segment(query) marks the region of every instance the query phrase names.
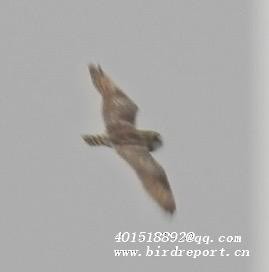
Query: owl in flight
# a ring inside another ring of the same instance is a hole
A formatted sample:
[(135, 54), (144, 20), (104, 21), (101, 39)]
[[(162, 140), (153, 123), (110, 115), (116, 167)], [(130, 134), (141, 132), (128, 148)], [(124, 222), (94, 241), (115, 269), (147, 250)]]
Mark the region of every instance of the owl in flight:
[(160, 165), (152, 156), (150, 152), (155, 150), (163, 144), (159, 133), (149, 130), (141, 130), (136, 128), (136, 115), (138, 108), (134, 102), (115, 84), (99, 66), (89, 65), (89, 71), (94, 85), (101, 94), (103, 102), (103, 107), (102, 109), (106, 130), (105, 134), (95, 135), (86, 135), (82, 136), (86, 143), (90, 145), (103, 145), (114, 148), (119, 155), (133, 168), (140, 179), (144, 187), (151, 197), (166, 211), (172, 214), (176, 210), (176, 205), (174, 199), (165, 171)]

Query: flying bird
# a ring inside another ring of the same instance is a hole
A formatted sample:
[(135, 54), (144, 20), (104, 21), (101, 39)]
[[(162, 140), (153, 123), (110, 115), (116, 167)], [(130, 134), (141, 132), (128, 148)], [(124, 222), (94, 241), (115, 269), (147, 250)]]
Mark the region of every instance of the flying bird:
[(149, 195), (166, 211), (172, 214), (176, 210), (176, 205), (166, 173), (160, 164), (154, 159), (150, 153), (158, 148), (162, 145), (162, 140), (160, 134), (154, 131), (148, 130), (141, 130), (136, 128), (136, 116), (138, 109), (137, 105), (112, 81), (99, 65), (97, 66), (91, 64), (88, 66), (92, 81), (94, 85), (101, 95), (103, 104), (102, 109), (106, 132), (98, 135), (82, 135), (83, 139), (90, 145), (103, 145), (113, 148), (135, 171)]

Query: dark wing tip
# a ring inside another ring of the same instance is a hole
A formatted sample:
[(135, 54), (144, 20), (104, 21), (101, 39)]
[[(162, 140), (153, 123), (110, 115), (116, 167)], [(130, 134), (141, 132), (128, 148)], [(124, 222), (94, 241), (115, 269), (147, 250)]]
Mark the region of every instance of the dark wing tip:
[(177, 206), (173, 205), (169, 207), (165, 210), (168, 212), (172, 215), (174, 215), (176, 211), (176, 207)]
[(98, 75), (98, 71), (97, 67), (93, 64), (89, 64), (88, 67), (89, 72), (92, 78), (96, 77), (97, 73)]
[(99, 91), (103, 90), (102, 82), (106, 77), (100, 65), (89, 64), (88, 67), (89, 72), (93, 83)]
[(100, 65), (89, 64), (88, 67), (90, 74), (93, 78), (97, 76), (98, 75), (103, 75), (104, 73)]
[(176, 209), (176, 205), (174, 200), (172, 196), (171, 198), (164, 203), (163, 203), (162, 207), (163, 207), (165, 211), (172, 215), (175, 213)]

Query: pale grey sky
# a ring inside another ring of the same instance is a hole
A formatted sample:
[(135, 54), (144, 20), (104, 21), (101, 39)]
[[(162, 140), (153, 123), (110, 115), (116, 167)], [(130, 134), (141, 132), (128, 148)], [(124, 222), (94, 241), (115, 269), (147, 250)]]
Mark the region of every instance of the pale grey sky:
[[(119, 245), (114, 242), (114, 235), (121, 231), (139, 232), (144, 231), (193, 231), (201, 235), (207, 234), (215, 238), (219, 235), (242, 235), (243, 242), (239, 245), (224, 245), (227, 249), (251, 248), (250, 222), (251, 144), (251, 26), (250, 1), (236, 0), (217, 1), (213, 0), (197, 1), (122, 1), (3, 1), (0, 10), (0, 23), (1, 35), (0, 52), (1, 92), (0, 109), (1, 121), (0, 164), (0, 241), (1, 271), (66, 271), (147, 271), (171, 271), (177, 269), (181, 271), (248, 271), (251, 258), (220, 257), (192, 259), (188, 257), (124, 257), (113, 257), (113, 250), (117, 248), (144, 249), (147, 244), (131, 244)], [(100, 108), (101, 98), (90, 82), (87, 67), (88, 62), (99, 63), (139, 106), (138, 125), (160, 131), (164, 140), (164, 147), (154, 155), (166, 170), (178, 205), (177, 214), (172, 218), (166, 217), (156, 204), (148, 197), (134, 173), (114, 152), (105, 148), (90, 149), (80, 138), (80, 134), (102, 132), (103, 126)], [(214, 242), (210, 247), (218, 249), (224, 246)], [(192, 245), (181, 245), (188, 248)]]

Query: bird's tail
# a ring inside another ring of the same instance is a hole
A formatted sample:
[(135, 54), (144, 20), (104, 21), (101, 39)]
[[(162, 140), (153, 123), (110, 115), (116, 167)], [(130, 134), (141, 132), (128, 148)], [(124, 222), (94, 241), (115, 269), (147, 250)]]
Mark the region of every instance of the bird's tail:
[(111, 145), (110, 141), (108, 136), (103, 134), (99, 134), (101, 135), (82, 135), (82, 137), (86, 143), (87, 143), (92, 146), (100, 146), (102, 145), (110, 147)]
[(101, 94), (102, 95), (110, 94), (117, 90), (118, 88), (112, 80), (105, 74), (100, 65), (96, 66), (92, 64), (91, 63), (88, 67), (91, 77), (93, 83), (96, 88)]

